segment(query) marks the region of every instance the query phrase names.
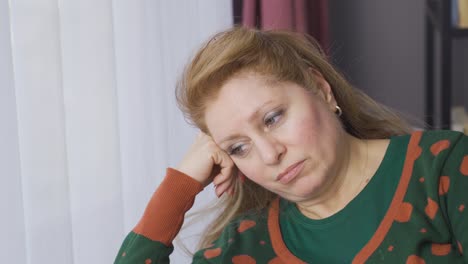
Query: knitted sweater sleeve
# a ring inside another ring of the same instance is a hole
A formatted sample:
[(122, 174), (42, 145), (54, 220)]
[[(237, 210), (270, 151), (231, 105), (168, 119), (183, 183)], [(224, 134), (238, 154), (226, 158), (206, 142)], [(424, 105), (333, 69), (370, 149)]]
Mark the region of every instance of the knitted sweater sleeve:
[(461, 136), (457, 142), (454, 142), (454, 146), (442, 168), (439, 186), (439, 195), (446, 195), (445, 203), (447, 217), (452, 234), (453, 239), (452, 243), (463, 257), (464, 261), (468, 264), (468, 208), (466, 208), (468, 205), (468, 136)]
[(127, 235), (117, 255), (114, 263), (118, 264), (143, 263), (141, 264), (169, 263), (169, 256), (173, 250), (172, 241), (179, 232), (184, 220), (185, 213), (192, 207), (196, 195), (203, 190), (203, 186), (197, 181), (179, 171), (169, 168), (168, 167), (166, 176), (161, 184), (157, 189), (150, 200), (141, 219), (134, 229)]

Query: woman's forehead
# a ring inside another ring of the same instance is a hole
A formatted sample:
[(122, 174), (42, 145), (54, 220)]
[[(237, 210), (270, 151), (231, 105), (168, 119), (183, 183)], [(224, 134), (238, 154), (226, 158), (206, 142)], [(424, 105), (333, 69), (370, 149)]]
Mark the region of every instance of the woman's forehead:
[(266, 81), (266, 79), (255, 75), (247, 75), (231, 79), (223, 85), (217, 98), (210, 103), (206, 109), (205, 114), (205, 122), (208, 130), (217, 144), (229, 135), (238, 133), (255, 125), (258, 120), (262, 120), (265, 114), (272, 109), (281, 105), (290, 105), (293, 101), (297, 102), (311, 95), (306, 89), (292, 82)]
[(256, 108), (260, 105), (264, 105), (266, 101), (271, 101), (278, 98), (283, 98), (288, 95), (285, 83), (269, 81), (261, 76), (249, 75), (233, 78), (228, 81), (221, 87), (217, 97), (208, 104), (207, 111), (215, 109), (214, 112), (224, 109), (232, 110), (236, 113), (242, 113)]
[(216, 98), (208, 104), (205, 113), (205, 122), (214, 139), (220, 134), (225, 134), (225, 132), (237, 128), (250, 121), (261, 112), (261, 110), (269, 105), (284, 99), (287, 97), (287, 90), (280, 85), (274, 85), (270, 82), (266, 82), (264, 78), (257, 78), (250, 76), (234, 78), (224, 84)]

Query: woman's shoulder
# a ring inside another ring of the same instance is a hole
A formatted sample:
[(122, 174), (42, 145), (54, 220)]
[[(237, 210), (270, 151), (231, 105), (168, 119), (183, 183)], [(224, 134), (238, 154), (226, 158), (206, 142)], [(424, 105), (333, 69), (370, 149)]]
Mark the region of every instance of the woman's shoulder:
[[(422, 139), (442, 139), (453, 140), (457, 140), (463, 137), (467, 137), (462, 132), (450, 130), (428, 130), (419, 132), (422, 133)], [(418, 131), (414, 132), (417, 133)]]
[(427, 154), (431, 154), (431, 156), (435, 157), (441, 154), (449, 155), (451, 151), (455, 148), (460, 148), (462, 144), (466, 146), (467, 136), (462, 133), (462, 132), (446, 130), (431, 130), (427, 131), (415, 132), (412, 134), (421, 133), (418, 146), (419, 145), (423, 150), (427, 150)]
[(465, 159), (466, 153), (468, 149), (468, 137), (461, 132), (444, 130), (435, 130), (431, 131), (422, 131), (414, 132), (411, 137), (417, 140), (417, 146), (412, 146), (417, 149), (418, 154), (415, 165), (416, 167), (425, 168), (428, 172), (439, 173), (446, 167), (451, 165), (458, 166), (463, 159)]

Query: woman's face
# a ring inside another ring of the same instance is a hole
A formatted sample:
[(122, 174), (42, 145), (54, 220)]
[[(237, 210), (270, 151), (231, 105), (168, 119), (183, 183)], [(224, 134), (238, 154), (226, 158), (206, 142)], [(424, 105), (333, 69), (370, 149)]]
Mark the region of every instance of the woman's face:
[(343, 155), (339, 150), (344, 140), (344, 132), (334, 112), (336, 104), (329, 85), (324, 79), (318, 76), (318, 92), (314, 93), (308, 92), (301, 86), (288, 82), (276, 82), (256, 73), (245, 73), (230, 79), (223, 85), (217, 98), (209, 104), (205, 113), (205, 120), (210, 133), (217, 145), (227, 152), (240, 170), (251, 180), (271, 191), (291, 201), (298, 202), (319, 196), (323, 190), (333, 179), (342, 165)]

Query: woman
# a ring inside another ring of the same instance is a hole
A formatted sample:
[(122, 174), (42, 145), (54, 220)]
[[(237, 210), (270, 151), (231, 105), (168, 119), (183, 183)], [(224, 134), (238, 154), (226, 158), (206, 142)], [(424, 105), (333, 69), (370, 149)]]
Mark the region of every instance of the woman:
[(173, 241), (183, 222), (185, 212), (190, 209), (197, 194), (210, 183), (214, 184), (216, 193), (225, 203), (224, 209), (202, 237), (200, 250), (194, 255), (193, 263), (426, 263), (468, 263), (468, 217), (464, 208), (468, 201), (468, 139), (463, 134), (449, 131), (413, 132), (401, 118), (352, 87), (332, 67), (315, 41), (308, 37), (281, 31), (259, 31), (242, 28), (233, 28), (215, 36), (196, 55), (188, 66), (178, 88), (177, 95), (182, 111), (202, 131), (177, 168), (168, 168), (166, 177), (153, 196), (142, 219), (125, 240), (117, 256), (116, 263), (168, 263)]

